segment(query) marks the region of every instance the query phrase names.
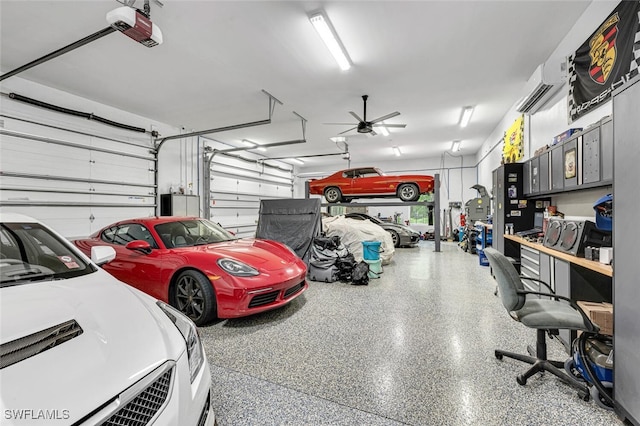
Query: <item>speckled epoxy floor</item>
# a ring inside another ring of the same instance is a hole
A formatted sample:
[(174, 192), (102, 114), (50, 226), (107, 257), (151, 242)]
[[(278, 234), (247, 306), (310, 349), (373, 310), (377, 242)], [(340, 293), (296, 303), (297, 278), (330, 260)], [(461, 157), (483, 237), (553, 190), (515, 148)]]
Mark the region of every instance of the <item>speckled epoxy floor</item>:
[[(442, 253), (435, 253), (433, 242), (421, 242), (417, 248), (397, 250), (392, 263), (385, 267), (381, 278), (370, 281), (368, 286), (312, 282), (307, 292), (282, 309), (246, 318), (220, 321), (200, 330), (212, 372), (214, 405), (219, 425), (561, 425), (622, 425), (614, 414), (578, 398), (576, 392), (550, 375), (535, 376), (523, 387), (515, 382), (516, 375), (526, 370), (528, 365), (512, 360), (497, 361), (493, 354), (496, 347), (525, 354), (527, 344), (535, 344), (535, 332), (510, 319), (494, 292), (495, 284), (487, 268), (479, 265), (477, 256), (462, 252), (455, 243), (442, 243)], [(549, 341), (550, 358), (562, 360), (568, 357), (559, 342)]]

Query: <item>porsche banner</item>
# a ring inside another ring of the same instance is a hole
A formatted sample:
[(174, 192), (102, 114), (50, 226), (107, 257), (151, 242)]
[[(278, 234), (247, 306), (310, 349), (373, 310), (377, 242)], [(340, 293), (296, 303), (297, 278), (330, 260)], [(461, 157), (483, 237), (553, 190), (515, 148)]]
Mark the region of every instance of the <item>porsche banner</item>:
[(568, 104), (569, 122), (573, 122), (581, 116), (603, 104), (610, 98), (612, 91), (639, 73), (640, 64), (640, 0), (621, 2), (601, 25), (569, 58), (569, 91)]

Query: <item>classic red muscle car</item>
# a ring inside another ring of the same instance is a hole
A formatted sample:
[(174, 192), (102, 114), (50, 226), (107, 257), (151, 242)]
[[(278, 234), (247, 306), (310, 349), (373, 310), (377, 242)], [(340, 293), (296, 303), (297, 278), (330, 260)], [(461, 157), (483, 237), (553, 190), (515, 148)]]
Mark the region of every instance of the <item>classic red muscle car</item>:
[(309, 194), (324, 195), (327, 202), (334, 203), (342, 201), (347, 202), (355, 198), (397, 197), (404, 201), (415, 201), (424, 193), (432, 192), (434, 188), (434, 177), (427, 175), (408, 175), (390, 176), (375, 167), (363, 167), (339, 171), (322, 179), (312, 179), (309, 183)]

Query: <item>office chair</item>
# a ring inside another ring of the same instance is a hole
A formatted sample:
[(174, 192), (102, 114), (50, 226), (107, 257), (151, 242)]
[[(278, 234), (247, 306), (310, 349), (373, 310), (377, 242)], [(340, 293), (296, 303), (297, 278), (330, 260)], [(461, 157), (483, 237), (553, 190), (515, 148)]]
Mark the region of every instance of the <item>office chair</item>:
[[(536, 356), (528, 356), (496, 349), (495, 356), (499, 360), (506, 356), (533, 365), (525, 373), (517, 376), (517, 383), (524, 386), (528, 379), (537, 373), (547, 371), (558, 377), (563, 382), (577, 389), (580, 397), (586, 401), (589, 397), (589, 391), (586, 385), (569, 376), (564, 371), (564, 362), (548, 360), (547, 355), (546, 333), (560, 329), (579, 330), (596, 335), (599, 329), (577, 305), (567, 297), (556, 295), (548, 285), (540, 280), (519, 276), (514, 266), (503, 254), (492, 248), (486, 248), (484, 252), (487, 257), (498, 284), (500, 297), (504, 306), (513, 319), (520, 322), (526, 326), (537, 330)], [(526, 291), (522, 282), (523, 279), (533, 280), (542, 284), (549, 289), (549, 293)], [(545, 296), (540, 298), (535, 296)]]

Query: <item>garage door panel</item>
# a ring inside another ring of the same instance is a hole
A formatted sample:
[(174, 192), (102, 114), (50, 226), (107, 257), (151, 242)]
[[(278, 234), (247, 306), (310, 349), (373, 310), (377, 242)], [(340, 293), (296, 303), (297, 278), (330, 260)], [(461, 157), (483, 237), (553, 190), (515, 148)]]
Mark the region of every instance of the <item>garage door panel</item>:
[(89, 219), (91, 215), (91, 211), (90, 207), (59, 208), (44, 206), (22, 206), (18, 208), (11, 206), (2, 206), (0, 209), (3, 212), (14, 212), (18, 211), (23, 214), (36, 218), (51, 227), (62, 235), (67, 238), (76, 238), (89, 235), (91, 231)]
[(91, 177), (103, 178), (108, 176), (112, 179), (133, 184), (154, 184), (154, 164), (152, 161), (101, 152), (91, 152)]
[(89, 173), (90, 159), (89, 152), (71, 147), (61, 146), (33, 140), (27, 140), (12, 136), (2, 135), (2, 171), (7, 172), (36, 174), (56, 176), (60, 175), (76, 177), (86, 177)]

